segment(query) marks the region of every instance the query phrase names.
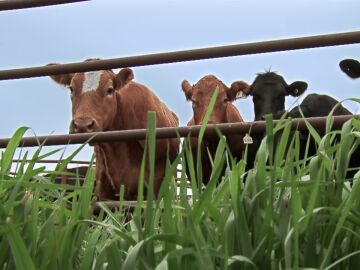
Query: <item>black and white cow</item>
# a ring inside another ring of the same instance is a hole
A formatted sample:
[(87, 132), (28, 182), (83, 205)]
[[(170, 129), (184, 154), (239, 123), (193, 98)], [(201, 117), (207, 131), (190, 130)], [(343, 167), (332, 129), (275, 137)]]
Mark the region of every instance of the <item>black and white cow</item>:
[[(302, 81), (296, 81), (290, 84), (287, 83), (283, 77), (274, 72), (267, 72), (258, 74), (254, 81), (251, 85), (248, 92), (242, 94), (248, 96), (252, 96), (254, 105), (255, 120), (263, 120), (266, 114), (272, 114), (274, 119), (279, 119), (285, 111), (285, 98), (290, 95), (294, 97), (298, 97), (306, 91), (307, 87), (307, 83)], [(305, 117), (316, 117), (327, 116), (338, 102), (337, 100), (327, 95), (309, 94), (302, 102), (300, 105), (287, 112), (287, 115), (293, 118), (298, 118), (302, 117), (300, 110)], [(250, 147), (248, 163), (250, 167), (252, 166), (256, 155), (257, 149), (261, 141), (263, 136), (254, 137), (254, 144)], [(351, 115), (351, 112), (339, 104), (332, 115)], [(301, 145), (305, 145), (308, 135), (305, 131), (301, 135)], [(314, 145), (309, 148), (309, 155), (317, 153)], [(303, 154), (304, 149), (302, 149)]]

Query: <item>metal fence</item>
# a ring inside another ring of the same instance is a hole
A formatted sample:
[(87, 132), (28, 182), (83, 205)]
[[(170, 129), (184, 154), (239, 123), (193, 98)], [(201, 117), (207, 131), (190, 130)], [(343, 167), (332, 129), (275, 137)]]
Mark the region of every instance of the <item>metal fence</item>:
[[(325, 47), (360, 43), (360, 31), (341, 33), (294, 38), (215, 47), (161, 53), (101, 60), (87, 62), (73, 63), (58, 65), (5, 70), (0, 71), (0, 80), (18, 79), (77, 72), (82, 72), (127, 67), (144, 66), (215, 58), (236, 56), (283, 51)], [(146, 135), (146, 129), (140, 129), (138, 130), (130, 130), (77, 134), (55, 135), (48, 136), (28, 137), (23, 138), (20, 144), (25, 147), (43, 145), (79, 144), (91, 141), (92, 143), (109, 142), (125, 140), (136, 140), (145, 139)], [(261, 133), (265, 131), (265, 122), (259, 120), (258, 122), (238, 123), (232, 123), (213, 125), (208, 125), (206, 129), (207, 136), (212, 136), (220, 130), (223, 134), (238, 133), (244, 134), (251, 132), (251, 134)], [(40, 0), (35, 1), (23, 0), (12, 0), (10, 1), (0, 1), (0, 11), (20, 8), (35, 7), (76, 2), (82, 1)], [(200, 130), (200, 126), (190, 126), (192, 127), (160, 128), (156, 128), (156, 135), (157, 139), (164, 138), (185, 137), (189, 135), (193, 136), (197, 136)], [(325, 125), (326, 117), (317, 117), (306, 120), (302, 119), (297, 119), (293, 120), (292, 127), (301, 130), (306, 129), (305, 121), (309, 121), (316, 129), (324, 129)], [(335, 116), (333, 128), (338, 128), (353, 116)], [(4, 138), (0, 140), (0, 148), (5, 148), (10, 139)]]
[(22, 9), (40, 7), (56, 5), (72, 3), (90, 1), (88, 0), (4, 0), (0, 1), (0, 11), (4, 11)]
[[(26, 147), (45, 145), (81, 144), (86, 142), (99, 143), (119, 141), (142, 140), (146, 138), (147, 129), (137, 129), (135, 130), (128, 130), (73, 134), (55, 135), (49, 136), (25, 137), (21, 140), (20, 145)], [(205, 133), (206, 136), (217, 136), (219, 131), (223, 134), (232, 134), (234, 133), (243, 134), (247, 133), (254, 134), (264, 133), (266, 126), (265, 121), (255, 121), (257, 122), (230, 123), (207, 125)], [(193, 136), (198, 136), (201, 126), (186, 126), (184, 127), (162, 128), (156, 128), (156, 138), (160, 139)], [(311, 117), (313, 118), (301, 119), (292, 119), (292, 129), (303, 130), (307, 130), (306, 121), (308, 121), (316, 130), (324, 130), (326, 123), (326, 117)], [(354, 117), (360, 117), (357, 115), (346, 115), (342, 116), (333, 116), (333, 128), (340, 128), (344, 122)], [(5, 139), (0, 139), (0, 148), (6, 147), (11, 138), (7, 138)], [(281, 120), (273, 120), (274, 124), (278, 123)]]
[(144, 55), (101, 60), (97, 60), (85, 62), (58, 65), (34, 67), (18, 69), (4, 70), (0, 71), (0, 80), (4, 80), (24, 78), (44, 76), (69, 73), (119, 68), (163, 64), (207, 59), (236, 56), (265, 53), (323, 47), (330, 46), (344, 45), (360, 43), (360, 31), (351, 32), (323, 35), (277, 40), (257, 42), (233, 45), (204, 48)]
[[(90, 62), (72, 63), (53, 66), (45, 66), (5, 70), (0, 71), (0, 80), (6, 80), (35, 77), (78, 72), (83, 72), (108, 69), (152, 65), (226, 57), (285, 51), (343, 45), (360, 43), (360, 31), (294, 38), (215, 47), (161, 53), (92, 61)], [(147, 129), (130, 130), (75, 134), (29, 137), (24, 137), (19, 144), (24, 147), (43, 145), (59, 145), (70, 144), (111, 142), (125, 140), (140, 140), (146, 138)], [(219, 131), (223, 134), (237, 133), (242, 134), (248, 133), (255, 134), (264, 132), (266, 127), (264, 121), (243, 123), (231, 123), (206, 126), (206, 136), (212, 136), (217, 135)], [(0, 11), (47, 6), (87, 1), (87, 0), (18, 0), (2, 0), (0, 4)], [(166, 128), (156, 128), (156, 135), (157, 139), (193, 136), (198, 136), (201, 126), (192, 126), (190, 127)], [(292, 129), (306, 130), (306, 120), (317, 130), (325, 130), (326, 116), (313, 118), (292, 120)], [(333, 128), (340, 128), (344, 122), (354, 117), (359, 118), (359, 114), (355, 116), (333, 116)], [(6, 147), (9, 142), (10, 138), (2, 138), (0, 142), (0, 148)], [(118, 202), (103, 202), (112, 208), (118, 206)], [(58, 160), (44, 160), (37, 163), (58, 163)], [(87, 161), (73, 161), (70, 163), (88, 165)], [(100, 205), (96, 204), (96, 210)], [(21, 160), (14, 160), (15, 163)], [(132, 201), (127, 203), (131, 205)], [(59, 178), (61, 182), (64, 180)]]

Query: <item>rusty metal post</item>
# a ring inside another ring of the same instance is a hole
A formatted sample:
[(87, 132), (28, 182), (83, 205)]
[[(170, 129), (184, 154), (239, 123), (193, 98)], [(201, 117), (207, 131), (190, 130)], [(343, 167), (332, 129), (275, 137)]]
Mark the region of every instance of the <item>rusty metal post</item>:
[(74, 63), (59, 65), (34, 67), (17, 69), (4, 70), (0, 71), (0, 80), (4, 80), (24, 78), (44, 76), (69, 73), (78, 72), (84, 72), (98, 70), (103, 70), (117, 68), (141, 66), (189, 61), (214, 58), (235, 56), (264, 53), (311, 48), (351, 44), (360, 43), (360, 30), (355, 32), (339, 33), (335, 34), (312, 36), (287, 39), (249, 43), (189, 50), (152, 54), (94, 61), (86, 62)]
[[(25, 137), (20, 141), (20, 146), (27, 147), (39, 146), (40, 144), (47, 145), (55, 145), (78, 144), (89, 142), (93, 144), (98, 143), (135, 140), (142, 140), (146, 138), (147, 129), (138, 129), (134, 130), (126, 130), (75, 134), (29, 137)], [(219, 130), (223, 134), (245, 134), (251, 132), (251, 134), (260, 134), (266, 131), (266, 125), (264, 121), (258, 121), (254, 122), (234, 123), (229, 123), (213, 125), (208, 125), (206, 129), (205, 136), (217, 136)], [(198, 136), (201, 126), (184, 126), (186, 127), (156, 128), (156, 138), (159, 139), (193, 136)], [(326, 117), (314, 117), (306, 119), (316, 130), (324, 130), (326, 125)], [(360, 115), (345, 115), (343, 116), (334, 116), (333, 129), (340, 129), (344, 122), (354, 117), (358, 118)], [(303, 130), (307, 130), (306, 124), (304, 119), (292, 119), (292, 129)], [(10, 140), (10, 138), (3, 139), (0, 139), (0, 148), (5, 148)], [(273, 120), (274, 124), (278, 124), (279, 120)]]
[(39, 7), (50, 6), (54, 5), (67, 4), (79, 2), (90, 1), (88, 0), (2, 0), (4, 1), (0, 1), (0, 11), (4, 11), (20, 9), (32, 8)]

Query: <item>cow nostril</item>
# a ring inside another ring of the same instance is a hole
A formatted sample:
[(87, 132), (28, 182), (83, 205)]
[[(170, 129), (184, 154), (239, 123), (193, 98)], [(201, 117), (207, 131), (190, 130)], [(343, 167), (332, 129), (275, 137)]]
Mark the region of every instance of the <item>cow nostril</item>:
[(91, 129), (95, 126), (95, 121), (93, 120), (91, 120), (88, 125), (88, 129), (90, 130)]
[(72, 121), (72, 130), (76, 133), (87, 132), (91, 132), (95, 130), (96, 128), (96, 123), (94, 119), (88, 118), (77, 118)]
[(78, 128), (78, 124), (76, 120), (72, 120), (72, 125), (75, 130), (79, 129)]

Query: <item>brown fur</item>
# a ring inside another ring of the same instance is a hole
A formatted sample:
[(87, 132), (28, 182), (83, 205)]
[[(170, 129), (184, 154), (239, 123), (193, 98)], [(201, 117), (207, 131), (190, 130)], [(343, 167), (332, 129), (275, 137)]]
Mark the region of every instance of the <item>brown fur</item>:
[[(84, 73), (72, 74), (70, 86), (72, 90), (72, 105), (73, 119), (70, 126), (70, 132), (84, 132), (139, 129), (147, 128), (147, 113), (153, 110), (156, 114), (156, 121), (157, 127), (173, 127), (178, 126), (178, 119), (175, 113), (169, 110), (165, 104), (161, 102), (157, 96), (144, 85), (132, 81), (133, 77), (132, 69), (122, 69), (116, 76), (110, 69), (102, 74), (99, 86), (96, 91), (82, 92), (82, 86), (84, 78)], [(125, 199), (130, 200), (136, 199), (138, 187), (138, 182), (141, 163), (144, 151), (145, 141), (124, 141), (120, 142), (95, 144), (96, 164), (96, 193), (100, 200), (116, 198), (122, 184), (125, 188)], [(159, 191), (165, 172), (168, 151), (170, 160), (176, 158), (179, 143), (178, 139), (164, 139), (156, 141), (156, 153), (154, 187), (155, 195)], [(63, 80), (60, 75), (51, 78), (62, 85)], [(147, 168), (145, 175), (145, 180), (149, 178), (149, 172)]]
[[(230, 89), (221, 81), (212, 75), (207, 75), (198, 81), (195, 85), (191, 86), (185, 79), (182, 84), (182, 88), (185, 94), (187, 100), (191, 100), (193, 107), (193, 118), (188, 122), (188, 126), (195, 125), (201, 125), (207, 110), (210, 101), (217, 87), (219, 92), (214, 107), (213, 111), (209, 119), (209, 123), (217, 124), (222, 123), (227, 123), (244, 122), (239, 112), (231, 102), (237, 98), (237, 94), (241, 91), (247, 91), (249, 86), (246, 83), (242, 82), (233, 83)], [(205, 138), (201, 146), (202, 152), (202, 169), (203, 181), (205, 184), (209, 181), (212, 169), (207, 149), (209, 149), (210, 154), (214, 157), (218, 142), (218, 139), (209, 138)], [(226, 138), (232, 154), (235, 157), (240, 158), (244, 147), (243, 140), (243, 136), (239, 135), (228, 135)], [(198, 142), (196, 138), (191, 138), (191, 146), (194, 157), (197, 152)]]

